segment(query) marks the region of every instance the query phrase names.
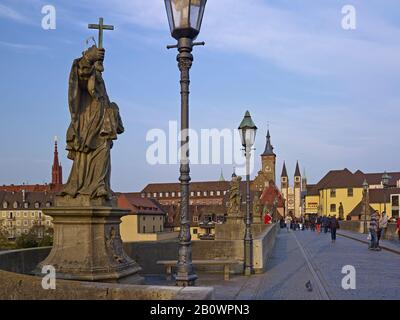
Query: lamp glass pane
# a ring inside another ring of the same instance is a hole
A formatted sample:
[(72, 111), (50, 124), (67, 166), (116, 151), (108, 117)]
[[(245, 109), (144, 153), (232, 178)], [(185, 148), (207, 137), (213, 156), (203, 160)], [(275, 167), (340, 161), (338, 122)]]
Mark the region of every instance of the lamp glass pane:
[(170, 28), (171, 32), (171, 34), (174, 29), (174, 21), (172, 11), (171, 4), (171, 0), (165, 0), (165, 4), (167, 13), (168, 21)]
[(204, 14), (204, 12), (206, 4), (206, 0), (200, 0), (200, 2), (201, 2), (198, 16), (196, 25), (192, 25), (194, 28), (200, 31), (203, 18)]
[(190, 26), (195, 29), (200, 30), (196, 27), (198, 27), (198, 23), (200, 10), (201, 1), (199, 0), (191, 0), (190, 19)]
[(242, 128), (244, 129), (239, 129), (242, 145), (245, 147), (252, 147), (253, 145), (254, 144), (256, 131), (254, 129), (250, 128)]
[(171, 0), (172, 10), (174, 21), (175, 28), (179, 29), (184, 28), (188, 28), (190, 27), (189, 22), (189, 5), (190, 0)]

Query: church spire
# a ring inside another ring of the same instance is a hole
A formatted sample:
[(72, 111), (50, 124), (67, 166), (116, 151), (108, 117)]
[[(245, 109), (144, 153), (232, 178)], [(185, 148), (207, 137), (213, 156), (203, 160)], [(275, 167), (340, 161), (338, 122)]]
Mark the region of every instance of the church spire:
[(300, 177), (301, 175), (298, 161), (297, 160), (296, 168), (294, 176), (296, 177)]
[(54, 154), (52, 169), (52, 184), (57, 185), (58, 185), (62, 184), (62, 167), (59, 161), (58, 154), (58, 148), (57, 137), (55, 137)]
[(268, 128), (266, 139), (266, 145), (264, 153), (260, 156), (275, 155), (275, 152), (274, 154), (273, 149), (274, 149), (271, 143), (271, 138), (270, 133)]
[(286, 164), (285, 166), (285, 162), (284, 160), (283, 167), (281, 177), (288, 177), (287, 173)]
[(225, 179), (223, 175), (223, 171), (221, 167), (221, 172), (220, 176), (219, 181), (225, 181)]

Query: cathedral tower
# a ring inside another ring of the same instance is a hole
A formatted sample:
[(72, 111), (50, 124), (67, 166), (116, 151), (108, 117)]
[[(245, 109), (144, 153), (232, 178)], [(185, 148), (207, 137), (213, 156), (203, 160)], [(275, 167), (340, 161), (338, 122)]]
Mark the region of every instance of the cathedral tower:
[(296, 168), (294, 175), (294, 212), (296, 216), (296, 217), (300, 217), (302, 213), (301, 210), (301, 175), (299, 165), (297, 161)]
[(285, 162), (284, 161), (281, 176), (281, 192), (285, 200), (285, 213), (289, 212), (288, 211), (288, 204), (287, 199), (288, 201), (289, 187), (289, 183), (286, 166)]
[(58, 155), (57, 136), (55, 139), (54, 156), (52, 168), (52, 184), (55, 185), (61, 185), (62, 183), (62, 167), (60, 162), (59, 161)]

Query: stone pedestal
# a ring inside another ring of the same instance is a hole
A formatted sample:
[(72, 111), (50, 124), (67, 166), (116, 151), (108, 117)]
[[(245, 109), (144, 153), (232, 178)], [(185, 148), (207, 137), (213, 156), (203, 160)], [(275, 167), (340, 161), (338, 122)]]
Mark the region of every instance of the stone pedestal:
[[(231, 215), (227, 216), (227, 221), (223, 224), (217, 224), (215, 230), (215, 240), (243, 240), (245, 233), (245, 228), (244, 217), (240, 214), (235, 215)], [(253, 238), (265, 230), (265, 225), (261, 223), (254, 223), (251, 225)]]
[(56, 277), (62, 279), (85, 281), (112, 282), (138, 284), (144, 281), (138, 274), (141, 269), (137, 263), (125, 254), (120, 235), (120, 229), (121, 217), (130, 214), (128, 210), (105, 206), (80, 207), (74, 206), (57, 206), (43, 210), (45, 214), (52, 217), (54, 226), (54, 242), (53, 247), (48, 257), (38, 265), (37, 271), (39, 275), (43, 265), (53, 265), (56, 270)]

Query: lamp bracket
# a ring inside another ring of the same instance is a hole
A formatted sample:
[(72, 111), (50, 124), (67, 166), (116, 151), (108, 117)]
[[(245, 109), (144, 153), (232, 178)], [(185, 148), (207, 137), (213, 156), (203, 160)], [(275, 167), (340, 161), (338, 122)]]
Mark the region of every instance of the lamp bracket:
[[(193, 42), (192, 46), (204, 46), (205, 44), (204, 40), (203, 42)], [(178, 44), (174, 45), (169, 45), (166, 47), (168, 50), (171, 49), (179, 48)]]

